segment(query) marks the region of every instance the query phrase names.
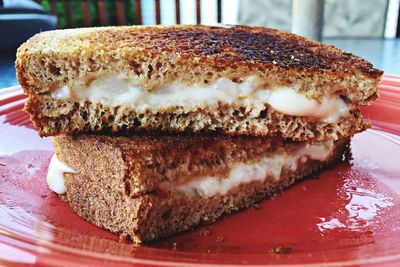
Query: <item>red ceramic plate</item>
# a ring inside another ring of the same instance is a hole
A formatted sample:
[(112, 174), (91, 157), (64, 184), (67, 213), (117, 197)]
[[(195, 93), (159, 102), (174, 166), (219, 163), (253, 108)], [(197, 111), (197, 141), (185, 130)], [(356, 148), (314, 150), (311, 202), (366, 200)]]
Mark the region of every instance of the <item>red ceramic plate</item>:
[[(231, 265), (288, 265), (297, 264), (305, 266), (366, 265), (383, 265), (400, 266), (400, 81), (400, 77), (385, 75), (380, 87), (381, 98), (371, 106), (363, 109), (364, 116), (373, 121), (373, 128), (354, 137), (352, 143), (353, 160), (338, 164), (335, 168), (323, 172), (318, 179), (310, 179), (293, 186), (276, 198), (261, 203), (257, 209), (249, 209), (224, 218), (213, 224), (161, 241), (144, 245), (136, 245), (122, 239), (83, 220), (74, 213), (71, 208), (47, 188), (45, 179), (48, 163), (53, 152), (50, 139), (38, 137), (27, 116), (21, 110), (24, 98), (19, 88), (0, 90), (0, 264), (29, 264), (67, 266), (82, 265), (121, 265), (128, 264), (173, 266), (226, 264)], [(287, 253), (270, 253), (280, 247), (292, 249)]]

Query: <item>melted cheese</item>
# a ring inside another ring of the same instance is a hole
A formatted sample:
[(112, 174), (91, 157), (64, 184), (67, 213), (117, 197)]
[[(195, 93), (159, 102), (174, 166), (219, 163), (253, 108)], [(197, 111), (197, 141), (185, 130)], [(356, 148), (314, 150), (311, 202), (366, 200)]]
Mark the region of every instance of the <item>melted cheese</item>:
[(297, 170), (299, 162), (304, 163), (310, 159), (320, 161), (324, 161), (333, 153), (333, 142), (328, 142), (310, 145), (302, 145), (302, 147), (288, 154), (288, 153), (277, 154), (272, 156), (266, 156), (257, 162), (249, 164), (241, 163), (234, 165), (227, 177), (201, 177), (182, 185), (178, 186), (177, 190), (190, 194), (196, 193), (206, 197), (211, 197), (217, 194), (224, 195), (232, 189), (240, 185), (256, 181), (263, 181), (269, 178), (269, 177), (276, 181), (280, 180), (282, 168), (289, 169), (293, 172)]
[[(219, 194), (223, 195), (239, 185), (257, 181), (263, 181), (271, 177), (275, 181), (280, 181), (281, 173), (284, 168), (296, 171), (299, 166), (299, 162), (303, 164), (310, 159), (321, 161), (325, 161), (332, 154), (334, 146), (332, 142), (326, 142), (311, 145), (303, 144), (296, 150), (290, 153), (285, 153), (275, 154), (271, 156), (267, 156), (254, 163), (238, 163), (232, 167), (231, 171), (227, 177), (209, 176), (199, 177), (194, 180), (178, 186), (173, 190), (182, 191), (188, 194), (196, 193), (206, 197), (210, 197)], [(48, 185), (51, 190), (59, 194), (65, 193), (64, 177), (64, 173), (76, 173), (75, 170), (59, 160), (54, 154), (49, 164), (47, 179)]]
[(288, 115), (313, 117), (329, 123), (336, 121), (348, 112), (348, 108), (345, 102), (339, 97), (323, 97), (320, 102), (308, 98), (304, 95), (297, 92), (299, 85), (275, 88), (260, 88), (257, 78), (253, 76), (247, 78), (240, 84), (226, 78), (221, 78), (206, 86), (195, 85), (189, 86), (178, 81), (161, 87), (153, 91), (149, 91), (137, 85), (137, 81), (121, 74), (104, 78), (100, 78), (85, 86), (83, 82), (76, 82), (74, 86), (64, 86), (51, 93), (52, 97), (58, 99), (76, 99), (80, 101), (87, 101), (109, 105), (113, 107), (122, 106), (134, 108), (139, 112), (143, 112), (148, 108), (163, 110), (173, 106), (179, 106), (196, 108), (200, 106), (215, 106), (219, 103), (232, 104), (239, 106), (245, 106), (257, 113), (264, 109), (266, 104), (270, 105), (275, 110)]
[(55, 154), (54, 154), (51, 159), (48, 170), (47, 178), (47, 182), (50, 189), (58, 194), (63, 194), (67, 191), (65, 191), (64, 177), (64, 173), (76, 173), (76, 171), (75, 170), (59, 160)]
[(309, 99), (304, 95), (297, 92), (291, 88), (282, 88), (275, 90), (271, 91), (271, 94), (267, 101), (268, 104), (275, 110), (283, 113), (287, 115), (300, 116), (304, 116), (315, 117), (320, 118), (327, 122), (334, 122), (338, 120), (340, 116), (344, 115), (347, 111), (347, 106), (344, 101), (340, 98), (331, 98), (323, 97), (321, 101), (319, 102), (313, 99)]

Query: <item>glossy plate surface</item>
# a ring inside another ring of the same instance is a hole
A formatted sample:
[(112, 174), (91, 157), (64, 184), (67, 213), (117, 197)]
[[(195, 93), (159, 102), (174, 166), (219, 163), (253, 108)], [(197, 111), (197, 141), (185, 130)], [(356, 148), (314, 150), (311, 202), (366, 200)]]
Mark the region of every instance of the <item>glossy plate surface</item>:
[(18, 87), (0, 90), (0, 264), (22, 263), (27, 264), (68, 266), (85, 265), (122, 265), (126, 264), (175, 266), (224, 264), (235, 265), (249, 264), (258, 265), (286, 265), (299, 264), (305, 266), (370, 265), (400, 266), (400, 77), (385, 75), (380, 87), (381, 98), (371, 106), (363, 109), (363, 114), (373, 122), (373, 128), (354, 137), (352, 141), (353, 159), (349, 162), (343, 162), (321, 174), (318, 179), (309, 179), (290, 188), (275, 199), (265, 201), (257, 207), (223, 218), (214, 224), (199, 228), (172, 238), (146, 245), (135, 245), (89, 223), (77, 216), (67, 204), (63, 202), (47, 188), (45, 177), (53, 146), (48, 138), (39, 138), (32, 126), (27, 115), (21, 111), (25, 99)]

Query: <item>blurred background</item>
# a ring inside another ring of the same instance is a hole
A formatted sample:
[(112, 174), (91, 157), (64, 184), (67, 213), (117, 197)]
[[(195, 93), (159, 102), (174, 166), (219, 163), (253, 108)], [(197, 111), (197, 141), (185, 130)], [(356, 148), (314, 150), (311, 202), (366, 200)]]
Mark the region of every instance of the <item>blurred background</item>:
[(0, 35), (3, 39), (0, 43), (0, 88), (16, 85), (14, 64), (16, 48), (35, 33), (47, 30), (80, 27), (115, 25), (194, 24), (239, 24), (265, 26), (303, 35), (331, 44), (365, 58), (387, 73), (400, 74), (400, 0), (216, 0), (35, 0), (0, 0)]

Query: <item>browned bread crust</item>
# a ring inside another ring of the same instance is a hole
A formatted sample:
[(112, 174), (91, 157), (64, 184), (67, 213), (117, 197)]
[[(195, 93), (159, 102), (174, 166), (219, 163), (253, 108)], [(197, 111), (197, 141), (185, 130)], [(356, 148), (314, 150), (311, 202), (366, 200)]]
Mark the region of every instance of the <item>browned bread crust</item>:
[(341, 51), (337, 48), (290, 34), (267, 28), (242, 26), (222, 27), (198, 26), (158, 26), (148, 27), (128, 26), (61, 30), (40, 33), (30, 39), (18, 49), (16, 64), (17, 74), (20, 83), (27, 93), (43, 93), (79, 78), (85, 78), (89, 74), (126, 72), (139, 77), (143, 86), (150, 89), (162, 84), (166, 84), (172, 81), (182, 81), (189, 84), (198, 83), (210, 83), (220, 77), (226, 77), (238, 82), (246, 76), (255, 75), (264, 79), (266, 84), (286, 85), (301, 82), (304, 86), (300, 89), (315, 99), (322, 95), (339, 94), (350, 97), (353, 103), (365, 103), (376, 98), (376, 87), (383, 72), (376, 69), (368, 62), (354, 55)]
[(175, 185), (182, 183), (200, 176), (211, 175), (225, 175), (237, 161), (247, 162), (256, 160), (261, 156), (279, 149), (288, 149), (292, 145), (288, 144), (281, 148), (282, 143), (280, 139), (264, 138), (217, 136), (141, 136), (123, 137), (84, 135), (70, 136), (66, 135), (54, 136), (53, 141), (58, 158), (87, 177), (104, 177), (109, 176), (110, 181), (119, 181), (124, 184), (123, 188), (129, 196), (135, 196), (154, 191), (162, 181)]
[(172, 133), (223, 133), (231, 135), (264, 136), (278, 136), (297, 141), (306, 141), (310, 143), (326, 140), (335, 140), (345, 137), (349, 137), (368, 128), (369, 124), (363, 120), (358, 110), (354, 110), (342, 118), (336, 123), (328, 123), (312, 120), (306, 117), (288, 116), (267, 107), (258, 114), (254, 114), (250, 111), (241, 108), (228, 105), (221, 105), (217, 108), (200, 108), (195, 111), (187, 112), (179, 108), (170, 109), (168, 113), (153, 112), (149, 110), (145, 113), (136, 113), (129, 109), (125, 109), (121, 107), (115, 108), (100, 104), (80, 103), (69, 101), (55, 100), (45, 96), (31, 96), (26, 105), (26, 110), (32, 114), (31, 118), (39, 132), (43, 136), (88, 132), (116, 133), (116, 132), (128, 134), (134, 132), (153, 133), (157, 132)]
[(123, 188), (129, 196), (135, 196), (154, 191), (162, 182), (167, 182), (173, 186), (184, 183), (202, 176), (224, 176), (228, 174), (233, 165), (239, 162), (250, 163), (258, 160), (266, 155), (281, 152), (289, 152), (298, 148), (299, 142), (284, 142), (278, 138), (231, 137), (227, 136), (149, 136), (115, 137), (111, 136), (79, 135), (75, 136), (61, 135), (53, 137), (53, 141), (58, 158), (86, 177), (105, 177), (112, 183), (119, 181), (123, 184)]
[[(267, 28), (242, 26), (222, 27), (194, 26), (174, 26), (140, 27), (131, 26), (62, 30), (40, 33), (29, 40), (18, 49), (16, 64), (18, 80), (29, 97), (26, 110), (32, 114), (32, 119), (42, 136), (79, 132), (124, 131), (125, 129), (147, 131), (190, 132), (223, 132), (228, 134), (269, 136), (277, 134), (287, 138), (311, 142), (350, 136), (366, 128), (366, 124), (359, 118), (358, 106), (367, 104), (377, 97), (377, 88), (382, 72), (363, 59), (329, 46), (294, 35)], [(149, 90), (176, 81), (188, 84), (209, 84), (223, 77), (239, 83), (247, 77), (256, 76), (266, 88), (301, 84), (299, 92), (317, 100), (324, 96), (339, 95), (348, 103), (351, 114), (338, 123), (328, 125), (303, 118), (284, 116), (278, 112), (272, 112), (267, 105), (263, 111), (253, 117), (241, 111), (247, 107), (204, 108), (198, 112), (187, 112), (183, 107), (173, 107), (169, 112), (149, 109), (145, 112), (136, 112), (134, 108), (127, 108), (103, 106), (88, 102), (52, 99), (48, 93), (64, 85), (74, 87), (74, 81), (81, 80), (89, 83), (94, 79), (122, 72), (136, 79), (140, 85)], [(282, 118), (287, 121), (278, 122)]]
[[(97, 148), (99, 152), (91, 155), (95, 162), (95, 157), (99, 157), (99, 167), (108, 171), (98, 173), (90, 172), (74, 174), (67, 173), (65, 177), (66, 197), (72, 208), (83, 218), (99, 226), (129, 238), (136, 242), (144, 242), (169, 236), (173, 234), (187, 230), (205, 222), (213, 222), (224, 214), (233, 212), (247, 207), (254, 203), (274, 194), (309, 175), (331, 164), (340, 158), (348, 145), (348, 141), (342, 140), (336, 144), (336, 148), (331, 157), (324, 162), (319, 162), (311, 160), (304, 163), (298, 163), (300, 167), (295, 171), (289, 168), (283, 170), (279, 182), (269, 178), (262, 182), (254, 182), (242, 184), (223, 195), (217, 194), (210, 197), (206, 197), (199, 195), (189, 195), (178, 191), (167, 193), (157, 190), (136, 196), (132, 196), (126, 191), (124, 179), (115, 179), (116, 171), (122, 172), (124, 166), (113, 167), (114, 161), (107, 166), (102, 165), (101, 151), (114, 155), (123, 163), (123, 158), (118, 155), (118, 151), (103, 151), (107, 146)], [(144, 150), (155, 140), (144, 139)], [(62, 154), (62, 146), (57, 148), (58, 155)], [(167, 142), (167, 146), (174, 142), (173, 138)], [(178, 154), (183, 152), (178, 144)], [(242, 151), (239, 147), (236, 152)], [(131, 163), (129, 169), (134, 167)], [(167, 157), (166, 162), (171, 157)], [(216, 153), (211, 151), (210, 154)]]

